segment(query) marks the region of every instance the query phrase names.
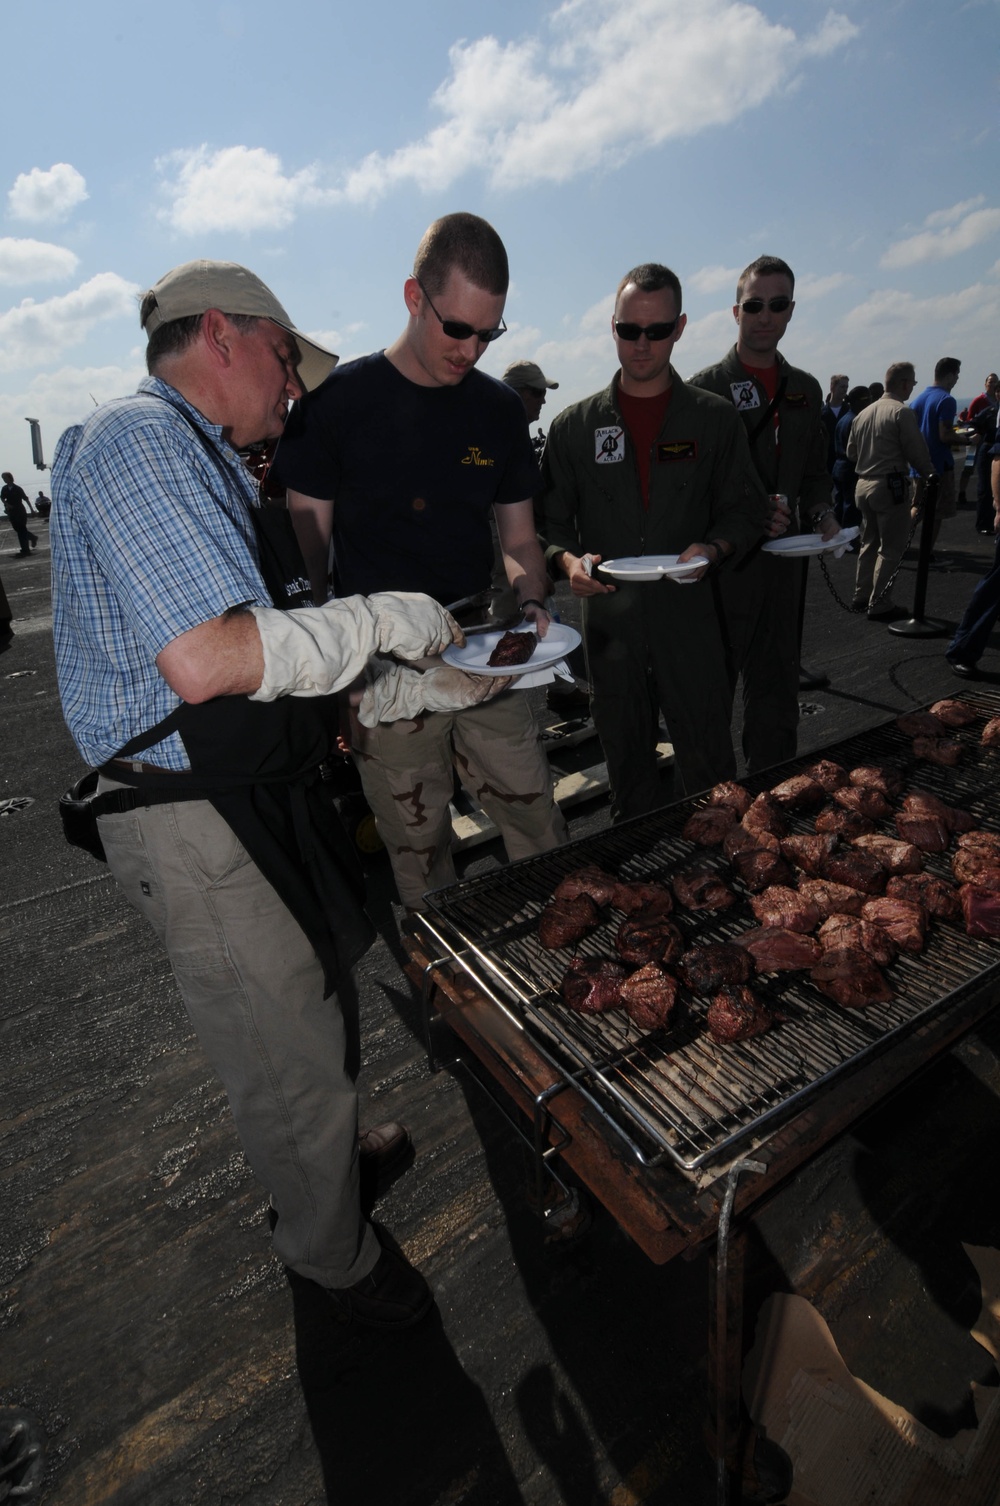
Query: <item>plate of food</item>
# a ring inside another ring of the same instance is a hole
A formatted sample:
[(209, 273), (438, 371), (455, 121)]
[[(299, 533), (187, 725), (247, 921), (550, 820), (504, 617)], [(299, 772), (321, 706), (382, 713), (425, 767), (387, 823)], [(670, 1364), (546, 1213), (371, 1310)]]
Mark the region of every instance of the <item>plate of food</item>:
[(680, 564), (678, 555), (651, 555), (634, 557), (623, 557), (600, 563), (597, 567), (599, 572), (620, 580), (631, 582), (654, 581), (667, 578), (678, 580), (689, 579), (710, 562), (707, 556), (698, 555)]
[(859, 536), (860, 529), (857, 525), (841, 529), (836, 535), (825, 540), (817, 533), (788, 536), (771, 540), (762, 546), (762, 551), (789, 558), (798, 558), (842, 551)]
[(506, 632), (498, 630), (475, 634), (462, 647), (452, 644), (440, 655), (445, 662), (468, 673), (492, 677), (521, 675), (544, 669), (564, 659), (581, 641), (580, 633), (568, 625), (552, 621), (544, 639), (540, 640), (529, 622)]

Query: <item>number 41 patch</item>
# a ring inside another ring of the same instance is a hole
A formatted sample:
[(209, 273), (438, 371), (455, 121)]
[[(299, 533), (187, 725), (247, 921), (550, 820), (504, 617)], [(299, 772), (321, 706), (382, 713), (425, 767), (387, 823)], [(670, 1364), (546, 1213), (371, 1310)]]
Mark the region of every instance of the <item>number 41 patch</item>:
[(624, 461), (624, 447), (623, 442), (624, 432), (621, 426), (610, 426), (595, 429), (595, 461), (599, 464), (608, 464)]

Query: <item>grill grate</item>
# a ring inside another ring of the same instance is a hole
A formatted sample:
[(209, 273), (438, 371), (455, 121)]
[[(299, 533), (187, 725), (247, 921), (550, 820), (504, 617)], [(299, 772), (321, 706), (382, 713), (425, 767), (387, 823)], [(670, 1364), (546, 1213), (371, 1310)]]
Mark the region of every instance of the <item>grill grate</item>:
[[(705, 803), (702, 795), (552, 852), (434, 893), (428, 899), (451, 957), (474, 979), (511, 1001), (536, 1045), (574, 1087), (585, 1093), (645, 1165), (667, 1158), (689, 1172), (767, 1130), (833, 1079), (883, 1049), (931, 1013), (1000, 984), (1000, 943), (970, 938), (961, 926), (934, 920), (921, 955), (903, 954), (886, 972), (896, 991), (891, 1002), (851, 1012), (837, 1007), (796, 972), (757, 977), (753, 987), (785, 1017), (778, 1027), (744, 1042), (717, 1047), (704, 1029), (708, 1000), (682, 988), (668, 1026), (645, 1034), (621, 1011), (584, 1016), (565, 1006), (558, 992), (570, 955), (614, 956), (613, 939), (621, 918), (616, 912), (579, 944), (549, 952), (536, 939), (537, 918), (559, 880), (585, 863), (596, 863), (626, 880), (665, 879), (694, 862), (711, 864), (742, 900), (726, 912), (674, 912), (687, 944), (729, 940), (756, 923), (743, 886), (718, 850), (697, 848), (679, 835), (690, 813)], [(962, 763), (953, 770), (913, 761), (911, 741), (892, 722), (742, 783), (754, 795), (827, 755), (846, 766), (894, 763), (906, 768), (906, 792), (919, 788), (970, 811), (985, 829), (1000, 830), (1000, 754), (979, 744), (982, 722), (952, 734), (966, 745)], [(983, 689), (957, 697), (985, 717), (1000, 715), (1000, 695)], [(925, 856), (925, 870), (951, 879), (949, 854)], [(788, 817), (792, 831), (811, 832), (812, 818)], [(890, 822), (879, 829), (896, 834)]]

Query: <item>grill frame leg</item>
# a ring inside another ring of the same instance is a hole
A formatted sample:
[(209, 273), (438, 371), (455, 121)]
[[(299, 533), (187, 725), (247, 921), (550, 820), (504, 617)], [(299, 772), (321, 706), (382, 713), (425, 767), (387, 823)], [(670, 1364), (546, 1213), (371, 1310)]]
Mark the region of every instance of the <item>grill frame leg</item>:
[(733, 1209), (739, 1176), (744, 1170), (764, 1174), (768, 1168), (761, 1162), (740, 1159), (730, 1169), (718, 1225), (717, 1241), (709, 1257), (709, 1314), (708, 1339), (709, 1385), (708, 1408), (709, 1435), (714, 1439), (717, 1506), (737, 1506), (741, 1498), (739, 1456), (743, 1344), (744, 1270), (746, 1243), (746, 1224), (733, 1221)]

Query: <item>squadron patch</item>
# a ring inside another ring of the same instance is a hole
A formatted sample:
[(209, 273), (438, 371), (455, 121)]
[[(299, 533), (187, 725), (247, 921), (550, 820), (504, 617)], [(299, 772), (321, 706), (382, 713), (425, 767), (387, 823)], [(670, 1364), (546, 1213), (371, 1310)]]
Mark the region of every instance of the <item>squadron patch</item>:
[(784, 399), (785, 406), (789, 408), (795, 408), (800, 409), (809, 407), (807, 394), (803, 392), (786, 392)]
[(609, 464), (624, 461), (624, 429), (619, 426), (598, 427), (595, 431), (595, 461), (599, 464)]
[(761, 407), (760, 395), (755, 383), (751, 379), (741, 381), (731, 383), (731, 392), (734, 405), (738, 411), (747, 411)]
[(683, 440), (660, 442), (656, 446), (658, 462), (693, 461), (697, 459), (697, 440)]

